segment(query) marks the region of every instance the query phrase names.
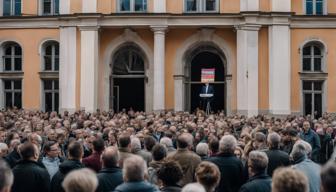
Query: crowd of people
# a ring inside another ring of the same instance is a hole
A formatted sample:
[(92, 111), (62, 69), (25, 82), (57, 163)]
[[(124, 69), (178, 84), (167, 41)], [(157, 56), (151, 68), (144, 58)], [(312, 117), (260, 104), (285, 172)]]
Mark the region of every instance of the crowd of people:
[(108, 192), (112, 191), (121, 192), (181, 192), (289, 192), (332, 192), (336, 190), (336, 165), (334, 147), (336, 132), (336, 117), (332, 114), (324, 114), (320, 119), (315, 119), (310, 116), (290, 116), (278, 118), (262, 115), (249, 118), (242, 115), (226, 116), (223, 112), (207, 115), (200, 109), (194, 113), (165, 111), (157, 113), (136, 112), (132, 110), (117, 113), (98, 110), (92, 114), (84, 111), (57, 113), (12, 109), (0, 111), (0, 192)]

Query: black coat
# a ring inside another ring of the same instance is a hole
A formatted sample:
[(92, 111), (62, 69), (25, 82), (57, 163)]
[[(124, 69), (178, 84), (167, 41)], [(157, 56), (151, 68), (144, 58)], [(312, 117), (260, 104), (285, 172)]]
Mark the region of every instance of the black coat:
[(15, 167), (15, 166), (17, 163), (18, 162), (22, 159), (21, 158), (19, 154), (16, 150), (14, 150), (6, 156), (5, 155), (4, 159), (8, 164), (11, 168)]
[(112, 191), (119, 185), (123, 183), (122, 169), (117, 167), (113, 167), (115, 168), (103, 168), (97, 175), (99, 184), (97, 190), (95, 191), (100, 192), (107, 192)]
[(13, 168), (14, 182), (12, 188), (12, 192), (49, 192), (50, 190), (50, 177), (48, 171), (38, 163), (33, 161), (26, 160), (22, 160), (17, 163), (17, 165)]
[(120, 185), (116, 188), (114, 192), (160, 192), (160, 190), (155, 186), (147, 182), (143, 181), (138, 181), (140, 182), (126, 182)]
[(223, 154), (219, 154), (215, 157), (212, 157), (207, 160), (217, 165), (221, 173), (221, 177), (220, 182), (217, 188), (216, 189), (217, 192), (237, 192), (244, 183), (245, 183), (246, 179), (244, 172), (244, 167), (241, 161), (233, 154), (229, 154), (221, 153)]
[(160, 188), (160, 191), (163, 192), (181, 192), (182, 188), (181, 187), (176, 185), (177, 186), (167, 186)]
[(258, 174), (250, 178), (249, 181), (240, 188), (240, 192), (271, 192), (271, 184), (272, 182), (271, 177), (270, 177), (265, 173), (260, 173), (262, 174)]
[(51, 192), (64, 192), (64, 190), (62, 186), (62, 183), (65, 177), (70, 171), (86, 167), (78, 160), (65, 160), (64, 162), (60, 164), (59, 169), (59, 170), (53, 177), (51, 181)]
[(269, 149), (271, 150), (266, 150), (265, 153), (267, 154), (269, 162), (268, 164), (267, 173), (270, 176), (272, 176), (275, 169), (279, 167), (286, 166), (290, 165), (289, 155), (285, 152), (280, 150), (274, 149)]

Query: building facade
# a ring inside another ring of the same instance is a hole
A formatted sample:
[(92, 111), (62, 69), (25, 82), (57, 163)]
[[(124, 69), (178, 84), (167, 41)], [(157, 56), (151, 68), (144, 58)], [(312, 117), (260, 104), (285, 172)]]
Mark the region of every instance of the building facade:
[(213, 102), (213, 110), (224, 110), (226, 114), (239, 113), (251, 116), (262, 113), (276, 115), (299, 114), (312, 114), (319, 116), (325, 112), (336, 112), (336, 12), (336, 1), (326, 0), (0, 0), (0, 108), (18, 106), (27, 109), (70, 111), (81, 109), (89, 111), (127, 108), (132, 107), (136, 110), (155, 111), (165, 109), (180, 111), (191, 111), (199, 106), (200, 72), (202, 68), (215, 68), (215, 81), (213, 85), (216, 93)]

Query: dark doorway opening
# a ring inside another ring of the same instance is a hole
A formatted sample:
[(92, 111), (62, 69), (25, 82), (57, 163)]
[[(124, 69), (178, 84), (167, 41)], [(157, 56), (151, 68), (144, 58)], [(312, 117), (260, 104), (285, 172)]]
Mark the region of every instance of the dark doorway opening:
[(321, 117), (323, 113), (323, 106), (322, 108), (323, 100), (323, 81), (303, 81), (303, 91), (304, 111), (304, 115), (312, 115), (312, 117), (317, 119)]
[(209, 84), (214, 87), (214, 96), (211, 101), (211, 111), (216, 112), (223, 110), (225, 111), (225, 100), (226, 96), (225, 85), (225, 73), (224, 64), (222, 58), (216, 53), (212, 51), (201, 51), (196, 54), (191, 60), (190, 69), (190, 74), (187, 88), (189, 89), (189, 101), (190, 111), (193, 112), (198, 108), (203, 108), (202, 100), (200, 97), (200, 93), (203, 85), (205, 84), (201, 82), (201, 72), (203, 68), (215, 68), (215, 82)]

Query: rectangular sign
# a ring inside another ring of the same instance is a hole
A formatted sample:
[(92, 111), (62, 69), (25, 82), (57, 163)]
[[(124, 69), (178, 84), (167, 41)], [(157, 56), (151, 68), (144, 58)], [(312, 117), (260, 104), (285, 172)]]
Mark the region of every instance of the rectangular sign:
[(201, 70), (201, 82), (203, 83), (214, 82), (215, 80), (215, 68), (209, 68), (205, 69), (205, 68)]

